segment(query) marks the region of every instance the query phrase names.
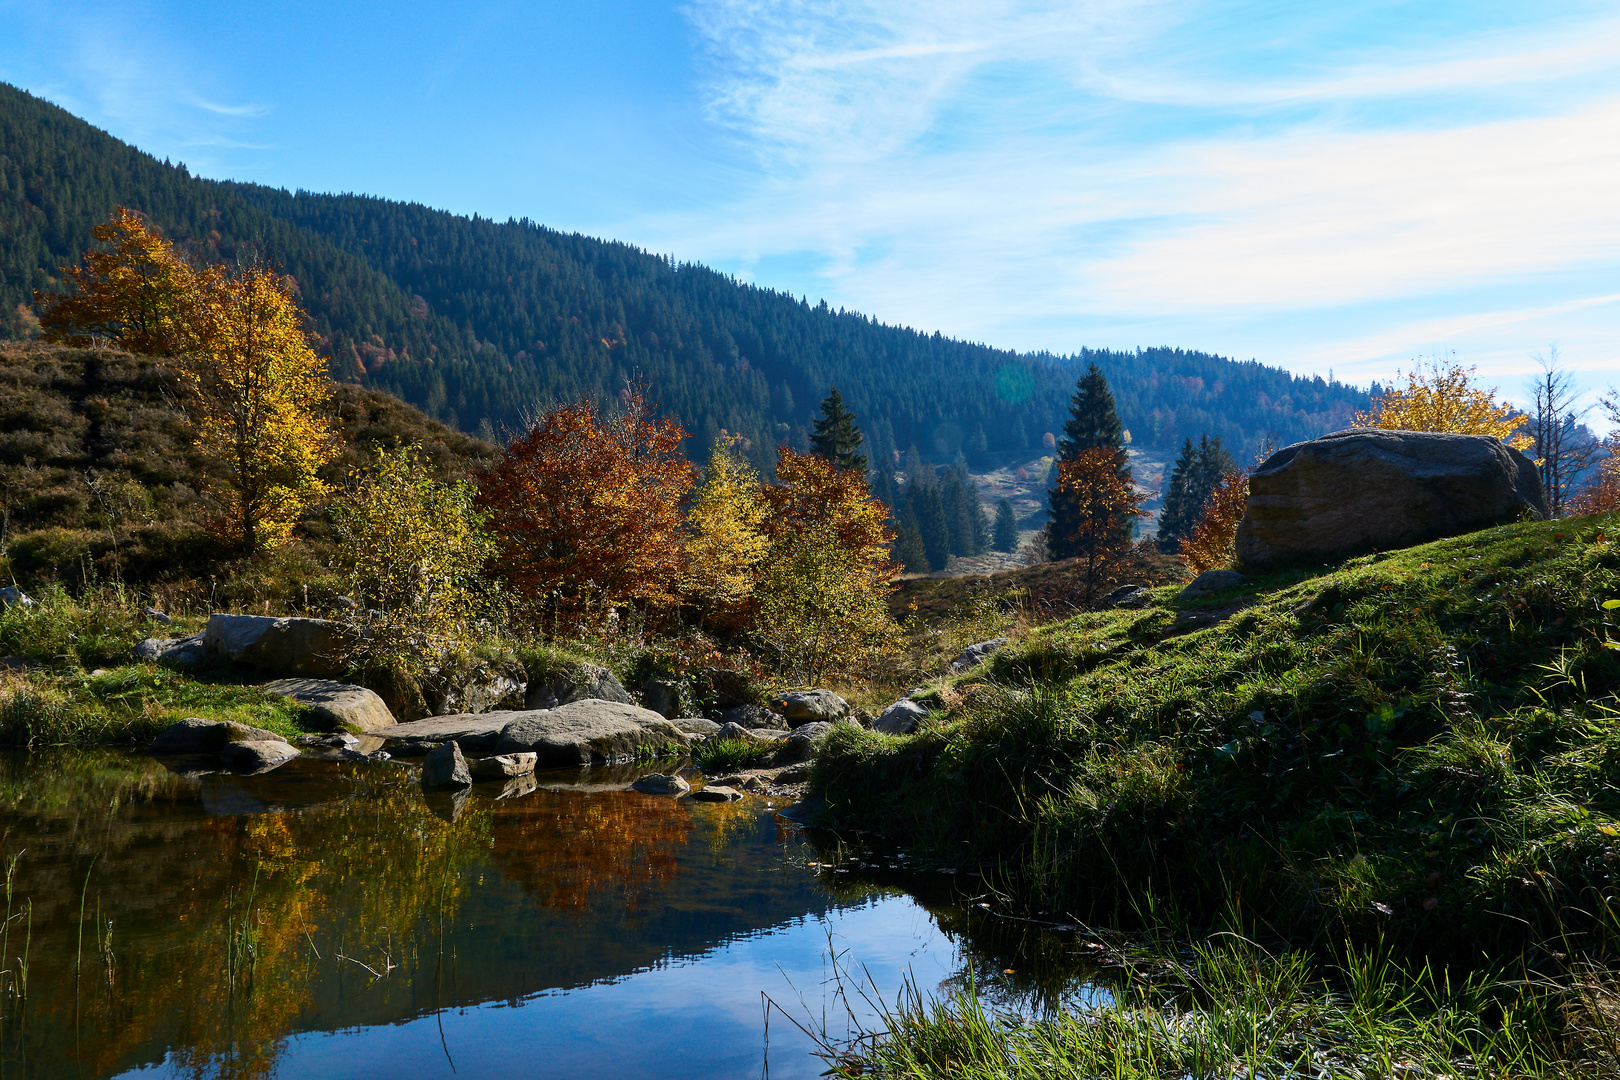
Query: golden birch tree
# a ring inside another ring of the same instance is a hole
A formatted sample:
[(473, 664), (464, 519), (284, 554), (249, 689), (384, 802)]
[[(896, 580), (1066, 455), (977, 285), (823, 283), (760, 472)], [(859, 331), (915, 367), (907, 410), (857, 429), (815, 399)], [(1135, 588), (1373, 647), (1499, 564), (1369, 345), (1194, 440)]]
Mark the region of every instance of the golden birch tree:
[(304, 507), (330, 490), (317, 473), (337, 452), (326, 407), (333, 393), (324, 362), (313, 350), (303, 329), (304, 314), (293, 299), (288, 281), (264, 266), (234, 271), (214, 266), (202, 273), (186, 319), (184, 348), (175, 364), (198, 444), (221, 468), (226, 479), (213, 489), (221, 510), (214, 524), (219, 535), (251, 552), (284, 544)]
[(681, 588), (688, 602), (697, 608), (699, 626), (708, 621), (733, 625), (739, 620), (754, 591), (761, 565), (771, 546), (762, 526), (769, 510), (761, 492), (760, 478), (751, 467), (732, 451), (729, 441), (717, 439), (712, 449), (702, 485), (698, 488), (688, 514), (689, 533)]
[[(1405, 387), (1391, 387), (1375, 400), (1371, 410), (1355, 414), (1354, 426), (1417, 431), (1489, 435), (1522, 449), (1530, 440), (1515, 436), (1524, 419), (1510, 403), (1497, 399), (1495, 389), (1477, 386), (1475, 367), (1464, 367), (1454, 360), (1445, 363), (1435, 359), (1426, 368), (1420, 364), (1404, 376)], [(1397, 381), (1404, 377), (1397, 371)]]

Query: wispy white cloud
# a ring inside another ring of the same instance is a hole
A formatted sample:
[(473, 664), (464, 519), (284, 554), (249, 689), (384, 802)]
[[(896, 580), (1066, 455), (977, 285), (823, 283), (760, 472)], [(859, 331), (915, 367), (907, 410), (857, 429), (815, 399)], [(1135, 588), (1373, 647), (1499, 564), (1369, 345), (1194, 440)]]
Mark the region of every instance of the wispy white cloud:
[[(1271, 351), (1262, 359), (1309, 364), (1409, 356), (1451, 327), (1478, 348), (1527, 355), (1527, 332), (1543, 335), (1558, 311), (1607, 322), (1620, 340), (1620, 308), (1587, 298), (1607, 295), (1620, 260), (1620, 20), (1570, 17), (1459, 34), (1457, 25), (1386, 44), (1373, 24), (1342, 46), (1274, 47), (1265, 59), (1242, 21), (1200, 36), (1187, 28), (1220, 25), (1220, 3), (1174, 0), (1159, 2), (694, 0), (687, 12), (706, 49), (710, 116), (758, 160), (757, 183), (726, 205), (634, 223), (630, 235), (739, 269), (766, 262), (778, 283), (903, 322), (1022, 348), (1141, 343), (1097, 340), (1097, 334), (1164, 323), (1188, 333), (1193, 347), (1248, 334)], [(1300, 21), (1330, 9), (1301, 4)], [(1526, 295), (1503, 304), (1520, 282)]]

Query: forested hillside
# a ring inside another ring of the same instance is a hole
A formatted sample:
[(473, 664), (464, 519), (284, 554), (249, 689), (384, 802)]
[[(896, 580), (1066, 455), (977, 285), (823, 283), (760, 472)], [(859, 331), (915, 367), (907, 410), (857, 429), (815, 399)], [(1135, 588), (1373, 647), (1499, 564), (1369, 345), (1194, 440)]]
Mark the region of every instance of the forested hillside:
[(1061, 426), (1080, 365), (1095, 360), (1109, 377), (1123, 422), (1140, 445), (1170, 446), (1207, 432), (1240, 449), (1269, 437), (1282, 444), (1343, 426), (1368, 401), (1365, 391), (1197, 352), (1157, 348), (1128, 353), (1084, 350), (1072, 356), (1020, 354), (911, 330), (750, 285), (697, 265), (676, 263), (625, 244), (560, 233), (523, 220), (497, 223), (364, 196), (308, 194), (192, 177), (183, 166), (158, 161), (26, 92), (0, 83), (0, 336), (28, 336), (32, 291), (58, 289), (57, 266), (76, 260), (95, 226), (118, 204), (139, 210), (198, 258), (214, 261), (261, 256), (293, 277), (336, 378), (391, 392), (465, 431), (516, 426), (535, 404), (587, 394), (603, 399), (637, 376), (649, 379), (655, 397), (696, 435), (695, 456), (723, 429), (746, 437), (754, 460), (767, 465), (769, 448), (784, 439), (803, 447), (816, 404), (835, 383), (859, 418), (876, 461), (913, 443), (928, 454), (1028, 451)]

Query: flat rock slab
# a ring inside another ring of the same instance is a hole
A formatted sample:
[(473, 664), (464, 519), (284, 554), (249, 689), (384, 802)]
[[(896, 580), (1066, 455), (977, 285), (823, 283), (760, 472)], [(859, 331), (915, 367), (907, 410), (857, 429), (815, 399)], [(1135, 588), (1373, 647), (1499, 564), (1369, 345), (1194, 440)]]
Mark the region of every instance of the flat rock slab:
[(492, 750), (499, 741), (506, 726), (516, 718), (538, 715), (527, 711), (493, 711), (479, 714), (456, 714), (411, 721), (375, 730), (369, 733), (384, 740), (386, 744), (411, 746), (455, 741), (467, 752), (483, 752)]
[(683, 749), (689, 744), (688, 736), (660, 714), (632, 705), (588, 698), (551, 709), (511, 716), (494, 751), (498, 754), (535, 752), (540, 767), (561, 765), (623, 762), (673, 746)]
[(291, 677), (264, 683), (262, 688), (272, 693), (288, 697), (309, 708), (312, 720), (327, 730), (368, 733), (395, 726), (395, 718), (380, 696), (367, 688), (329, 680), (304, 677)]
[(690, 797), (696, 801), (730, 802), (743, 798), (743, 793), (732, 787), (720, 785), (710, 785), (692, 792)]

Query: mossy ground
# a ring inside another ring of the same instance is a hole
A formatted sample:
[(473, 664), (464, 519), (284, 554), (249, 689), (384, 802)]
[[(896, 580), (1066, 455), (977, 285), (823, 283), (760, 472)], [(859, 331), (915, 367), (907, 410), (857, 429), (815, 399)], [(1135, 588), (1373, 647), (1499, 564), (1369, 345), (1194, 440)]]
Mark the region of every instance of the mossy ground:
[(941, 709), (917, 736), (894, 738), (841, 728), (817, 758), (814, 782), (839, 820), (881, 830), (953, 861), (975, 857), (1009, 893), (1031, 908), (1141, 920), (1149, 909), (1201, 926), (1230, 918), (1268, 936), (1301, 942), (1372, 941), (1440, 956), (1478, 956), (1480, 949), (1600, 952), (1620, 942), (1610, 916), (1620, 856), (1620, 653), (1605, 644), (1620, 635), (1603, 603), (1620, 596), (1619, 522), (1611, 516), (1509, 526), (1326, 568), (1259, 575), (1237, 590), (1191, 605), (1163, 587), (1146, 609), (1085, 614), (1032, 631), (985, 666), (944, 686), (932, 701)]

